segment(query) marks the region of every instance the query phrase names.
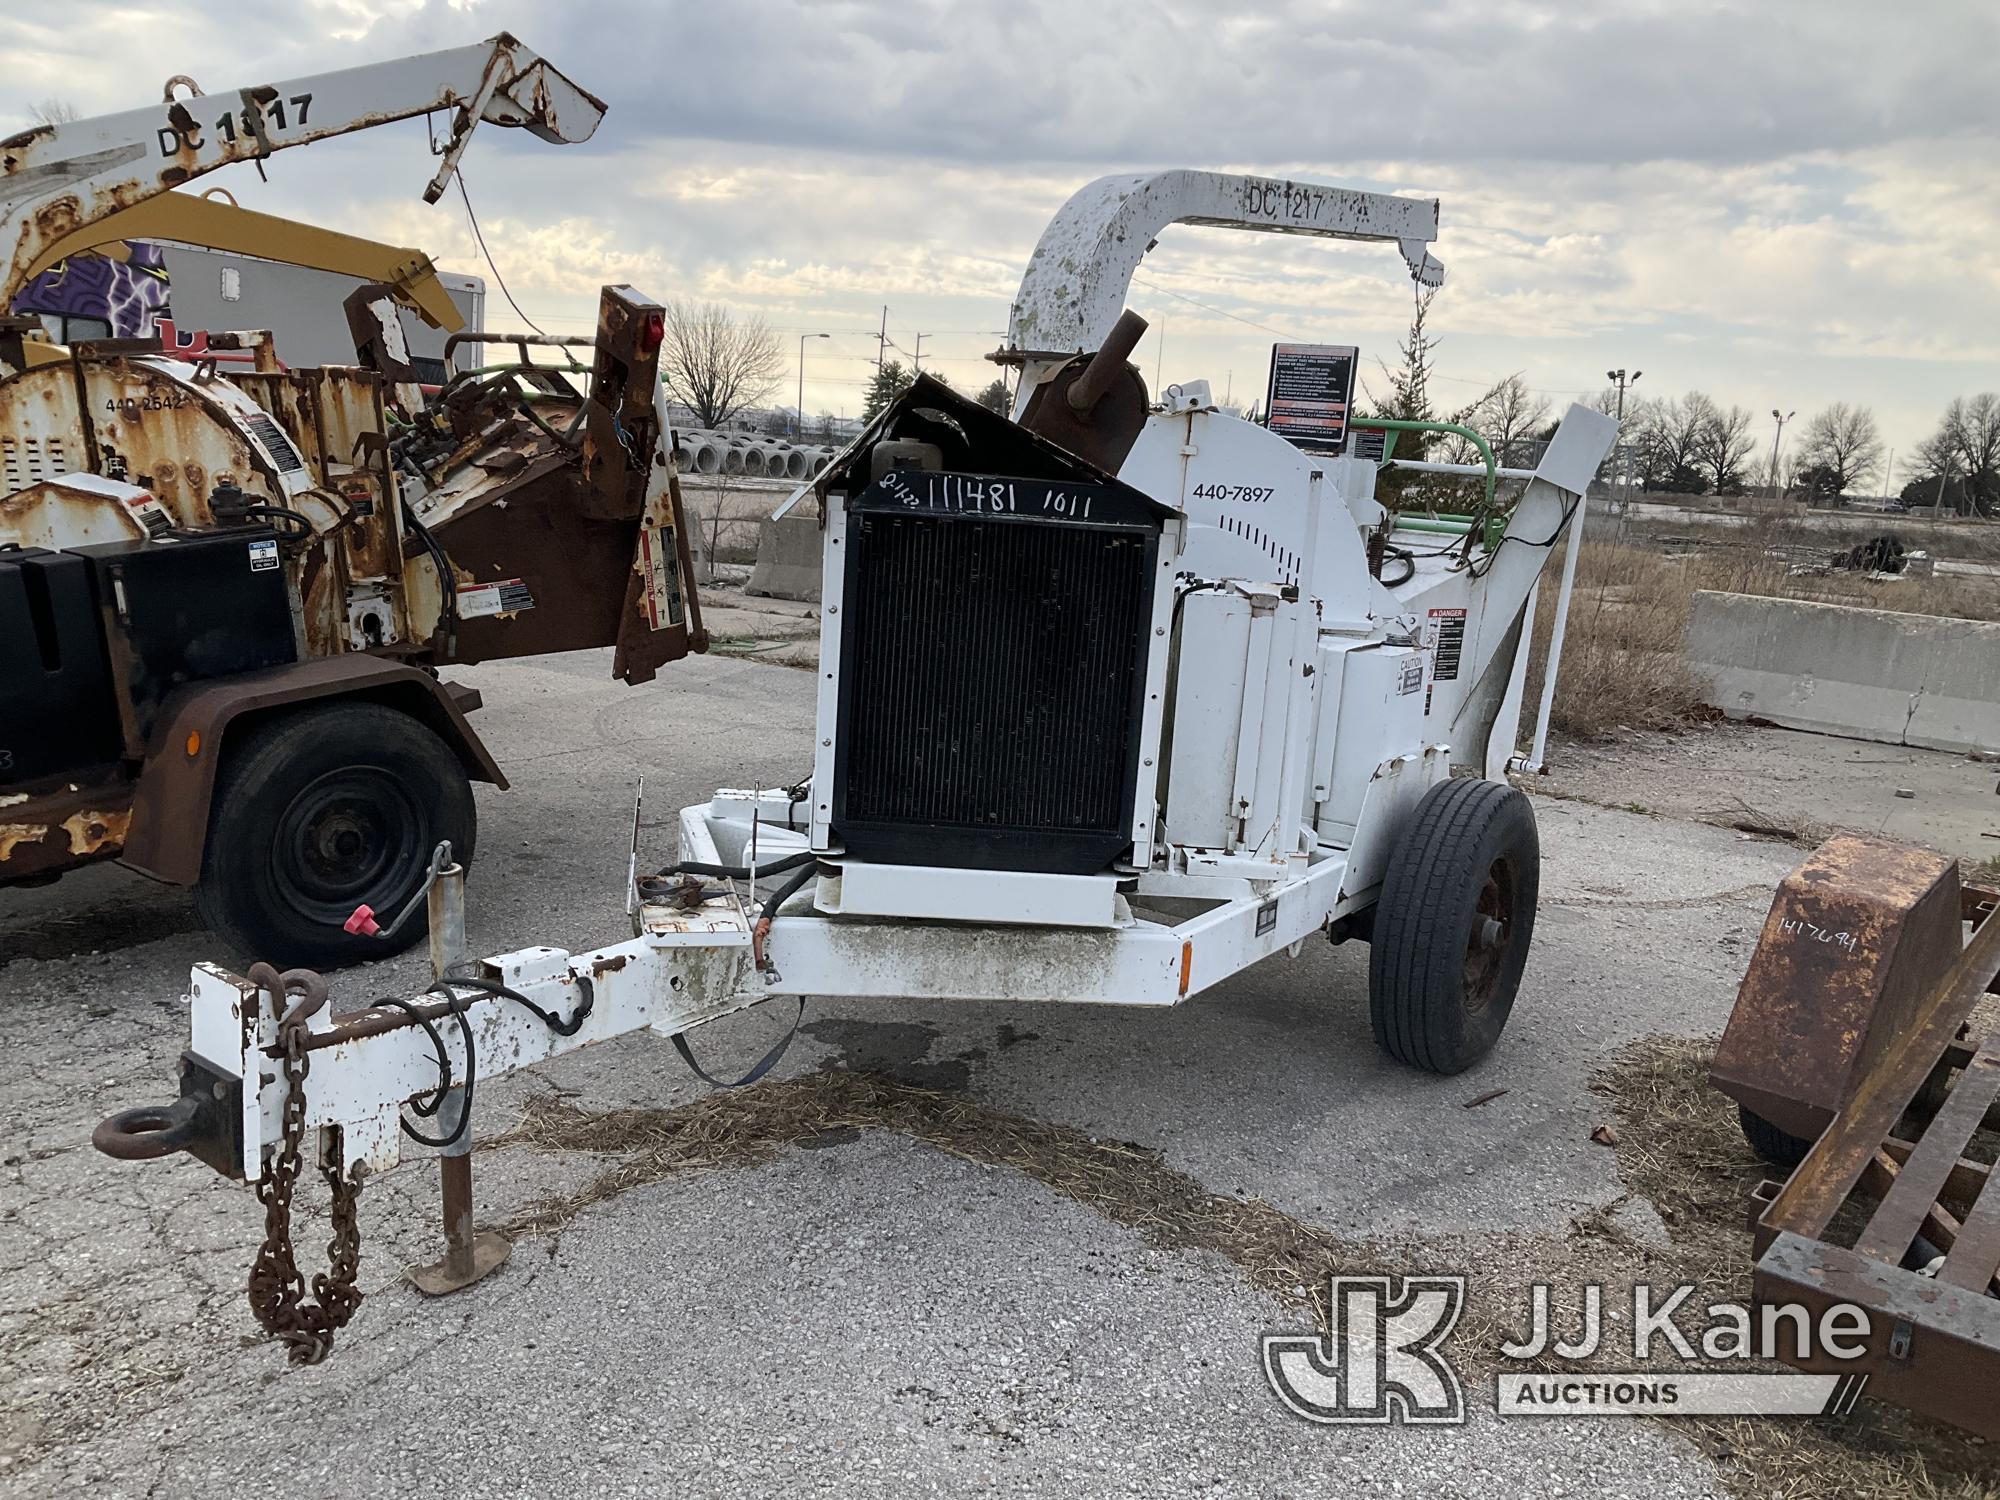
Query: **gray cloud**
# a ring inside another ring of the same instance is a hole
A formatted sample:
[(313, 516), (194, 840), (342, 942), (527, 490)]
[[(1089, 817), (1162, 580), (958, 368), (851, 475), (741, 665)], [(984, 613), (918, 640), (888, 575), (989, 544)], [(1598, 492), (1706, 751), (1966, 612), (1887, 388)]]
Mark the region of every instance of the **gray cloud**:
[[(691, 291), (756, 307), (787, 328), (872, 327), (883, 301), (971, 379), (1034, 238), (1065, 195), (1096, 174), (1165, 164), (1234, 167), (1442, 197), (1451, 286), (1435, 317), (1453, 390), (1517, 368), (1551, 392), (1588, 386), (1611, 364), (1642, 364), (1665, 391), (1699, 385), (1753, 408), (1857, 397), (1880, 405), (1900, 446), (1917, 437), (1950, 394), (2000, 385), (2000, 271), (1988, 249), (2000, 232), (2000, 129), (1987, 76), (2000, 49), (2000, 11), (1987, 0), (1946, 0), (1898, 11), (1864, 3), (1650, 3), (1271, 3), (1237, 13), (1186, 3), (945, 5), (914, 0), (533, 3), (529, 0), (279, 0), (223, 11), (136, 0), (74, 0), (60, 10), (0, 16), (0, 65), (19, 117), (32, 99), (67, 96), (94, 113), (152, 98), (166, 73), (190, 71), (212, 90), (455, 45), (508, 28), (612, 105), (597, 140), (557, 151), (510, 131), (483, 131), (465, 170), (499, 264), (532, 310), (586, 328), (596, 281), (629, 278), (659, 296)], [(1271, 329), (1391, 346), (1406, 305), (1392, 254), (1175, 229), (1144, 269), (1133, 300), (1167, 329), (1166, 379), (1259, 369)], [(402, 125), (273, 161), (268, 186), (238, 168), (223, 177), (250, 205), (428, 248), (447, 264), (482, 272), (454, 202), (426, 211), (414, 199), (430, 172), (421, 125)], [(870, 339), (813, 350), (827, 405), (860, 379)]]

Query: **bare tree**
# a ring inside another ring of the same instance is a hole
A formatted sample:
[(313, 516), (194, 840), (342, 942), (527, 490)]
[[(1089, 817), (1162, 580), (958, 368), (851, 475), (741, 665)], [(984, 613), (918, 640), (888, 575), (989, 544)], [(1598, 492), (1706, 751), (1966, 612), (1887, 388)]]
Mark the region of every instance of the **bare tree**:
[(1961, 508), (1988, 517), (2000, 514), (2000, 394), (1988, 392), (1954, 399), (1946, 409), (1937, 432), (1918, 447), (1918, 456), (1933, 478), (1944, 476), (1962, 477)]
[(36, 125), (51, 126), (69, 123), (82, 118), (81, 111), (73, 101), (51, 96), (30, 105), (27, 112)]
[(716, 429), (745, 408), (762, 402), (776, 390), (783, 372), (783, 353), (778, 339), (759, 315), (737, 315), (723, 305), (676, 298), (665, 306), (665, 337), (659, 357), (660, 376), (673, 397), (694, 411), (697, 426)]
[(1504, 378), (1491, 387), (1472, 408), (1468, 424), (1486, 438), (1494, 450), (1498, 463), (1506, 467), (1514, 463), (1512, 451), (1517, 444), (1532, 437), (1549, 423), (1552, 403), (1527, 385), (1523, 374), (1515, 373)]
[(1705, 492), (1709, 480), (1701, 460), (1703, 442), (1715, 419), (1716, 405), (1702, 392), (1692, 391), (1681, 397), (1655, 400), (1636, 411), (1628, 405), (1628, 422), (1638, 422), (1635, 440), (1642, 477), (1647, 488), (1697, 494)]
[(1806, 423), (1796, 451), (1797, 472), (1813, 493), (1837, 497), (1864, 480), (1877, 466), (1883, 449), (1875, 417), (1869, 408), (1837, 401), (1815, 415)]
[(709, 486), (690, 486), (688, 492), (695, 521), (695, 561), (704, 585), (718, 582), (720, 552), (735, 545), (744, 520), (736, 513), (733, 501), (736, 491), (727, 481), (718, 478)]
[(1748, 466), (1758, 445), (1753, 430), (1754, 419), (1751, 412), (1739, 406), (1726, 408), (1712, 407), (1705, 427), (1698, 435), (1696, 452), (1699, 463), (1706, 473), (1711, 491), (1717, 495), (1742, 493)]

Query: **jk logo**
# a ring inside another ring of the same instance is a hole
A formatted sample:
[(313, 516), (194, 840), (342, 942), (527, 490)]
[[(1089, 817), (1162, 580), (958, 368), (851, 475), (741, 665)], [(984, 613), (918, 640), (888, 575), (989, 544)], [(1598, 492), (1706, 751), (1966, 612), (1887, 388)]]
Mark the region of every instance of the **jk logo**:
[(1310, 1421), (1329, 1424), (1400, 1423), (1459, 1424), (1465, 1420), (1464, 1394), (1457, 1373), (1438, 1350), (1463, 1313), (1465, 1277), (1417, 1276), (1403, 1278), (1334, 1276), (1330, 1281), (1331, 1330), (1329, 1334), (1269, 1334), (1262, 1340), (1264, 1370), (1274, 1391), (1290, 1410)]

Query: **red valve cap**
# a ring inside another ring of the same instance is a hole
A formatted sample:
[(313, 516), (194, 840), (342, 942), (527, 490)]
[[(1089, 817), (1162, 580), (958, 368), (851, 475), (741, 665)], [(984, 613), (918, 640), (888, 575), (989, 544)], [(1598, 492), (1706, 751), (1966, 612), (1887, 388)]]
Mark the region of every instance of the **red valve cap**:
[(348, 934), (374, 936), (381, 931), (380, 925), (375, 919), (372, 908), (367, 903), (358, 906), (342, 926)]

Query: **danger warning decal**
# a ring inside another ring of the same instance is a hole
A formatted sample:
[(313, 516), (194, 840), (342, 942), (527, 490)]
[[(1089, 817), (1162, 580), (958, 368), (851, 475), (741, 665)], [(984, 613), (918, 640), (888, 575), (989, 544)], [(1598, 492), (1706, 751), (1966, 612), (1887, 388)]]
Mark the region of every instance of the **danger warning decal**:
[(670, 525), (642, 528), (640, 535), (640, 570), (643, 583), (644, 606), (650, 627), (656, 631), (682, 624), (684, 612), (674, 527)]
[(1466, 608), (1433, 608), (1429, 611), (1424, 643), (1432, 654), (1433, 664), (1433, 681), (1455, 681), (1459, 675), (1467, 613)]
[(1466, 608), (1430, 608), (1423, 634), (1424, 655), (1429, 667), (1429, 681), (1426, 686), (1425, 715), (1430, 714), (1436, 683), (1457, 681), (1460, 673), (1467, 616)]

